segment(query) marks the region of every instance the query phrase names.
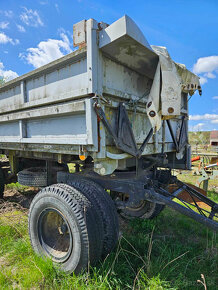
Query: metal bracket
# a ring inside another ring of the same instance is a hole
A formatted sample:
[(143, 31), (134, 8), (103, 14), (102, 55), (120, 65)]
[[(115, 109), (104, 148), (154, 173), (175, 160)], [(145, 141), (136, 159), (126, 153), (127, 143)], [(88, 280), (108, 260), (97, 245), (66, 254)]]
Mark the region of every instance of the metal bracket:
[(151, 128), (148, 134), (139, 149), (138, 150), (137, 145), (133, 132), (124, 103), (120, 102), (119, 105), (118, 109), (117, 124), (116, 123), (117, 132), (114, 131), (114, 130), (108, 121), (103, 110), (97, 100), (94, 104), (94, 109), (97, 115), (100, 119), (109, 133), (112, 137), (116, 145), (116, 147), (129, 154), (135, 157), (140, 158), (143, 152), (145, 147), (153, 134), (153, 128)]
[(185, 116), (182, 116), (182, 123), (180, 129), (179, 137), (178, 142), (175, 136), (174, 135), (173, 130), (171, 125), (170, 120), (166, 120), (171, 136), (174, 144), (176, 148), (176, 152), (179, 153), (183, 148), (186, 144), (187, 143), (186, 140), (187, 142), (187, 137), (186, 135), (184, 139), (184, 135), (186, 134), (186, 130), (184, 120), (185, 122)]

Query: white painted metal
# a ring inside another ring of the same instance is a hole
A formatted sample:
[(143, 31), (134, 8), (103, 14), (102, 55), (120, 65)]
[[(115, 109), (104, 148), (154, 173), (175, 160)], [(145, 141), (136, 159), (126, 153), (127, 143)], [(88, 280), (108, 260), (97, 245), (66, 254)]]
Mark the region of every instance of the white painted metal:
[(162, 120), (170, 118), (175, 135), (179, 133), (181, 113), (188, 118), (187, 105), (187, 93), (192, 94), (196, 89), (200, 90), (198, 78), (183, 66), (173, 62), (165, 48), (150, 46), (143, 34), (131, 18), (125, 16), (108, 26), (91, 19), (82, 21), (74, 26), (74, 45), (79, 47), (76, 51), (42, 67), (5, 84), (0, 89), (0, 149), (23, 150), (37, 152), (45, 152), (65, 154), (79, 154), (83, 150), (93, 157), (99, 170), (105, 174), (117, 167), (119, 159), (128, 158), (129, 156), (116, 148), (110, 137), (101, 122), (98, 129), (97, 117), (93, 109), (93, 103), (97, 97), (111, 125), (115, 123), (118, 103), (122, 100), (126, 106), (138, 146), (143, 142), (152, 126), (156, 133), (144, 150), (143, 155), (159, 153), (163, 151), (170, 152), (175, 150), (168, 128), (162, 126)]
[(81, 45), (86, 43), (86, 20), (83, 20), (73, 26), (73, 42), (75, 47), (77, 46), (81, 46)]

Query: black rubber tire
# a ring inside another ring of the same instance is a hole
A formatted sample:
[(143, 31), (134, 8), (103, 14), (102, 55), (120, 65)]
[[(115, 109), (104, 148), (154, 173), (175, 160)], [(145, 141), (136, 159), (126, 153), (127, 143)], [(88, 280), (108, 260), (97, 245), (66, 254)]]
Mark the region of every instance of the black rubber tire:
[(123, 218), (128, 219), (138, 218), (145, 219), (152, 219), (158, 216), (165, 206), (161, 204), (149, 202), (150, 201), (142, 201), (142, 203), (140, 203), (138, 207), (132, 208), (128, 208), (128, 207), (119, 211), (119, 213)]
[(103, 232), (104, 237), (103, 238), (103, 244), (102, 259), (105, 259), (111, 252), (115, 247), (117, 243), (119, 235), (119, 223), (117, 211), (113, 201), (108, 193), (98, 184), (92, 181), (85, 178), (76, 176), (72, 178), (71, 174), (71, 179), (67, 181), (67, 185), (68, 184), (74, 187), (82, 192), (96, 208), (100, 214), (102, 218), (104, 231)]
[(30, 168), (22, 170), (23, 171), (18, 172), (18, 182), (22, 185), (28, 186), (43, 187), (47, 186), (47, 176), (46, 169), (42, 167), (32, 167), (34, 168)]
[(4, 194), (5, 184), (5, 180), (4, 173), (1, 167), (0, 170), (0, 199), (2, 199)]
[(29, 233), (32, 246), (36, 253), (43, 256), (48, 256), (57, 262), (51, 254), (46, 251), (46, 244), (42, 237), (39, 233), (44, 230), (40, 228), (40, 224), (41, 217), (45, 211), (51, 209), (60, 213), (65, 219), (68, 226), (68, 230), (72, 235), (73, 247), (66, 261), (62, 261), (60, 264), (61, 269), (69, 273), (79, 274), (82, 270), (86, 269), (89, 263), (92, 265), (98, 261), (100, 257), (102, 249), (102, 239), (98, 225), (96, 222), (96, 214), (92, 205), (86, 197), (80, 192), (74, 188), (67, 186), (64, 188), (50, 186), (43, 189), (36, 195), (31, 204), (29, 214)]
[[(47, 177), (46, 167), (33, 167), (32, 168), (28, 168), (18, 172), (18, 181), (21, 185), (37, 187), (44, 187), (48, 186)], [(52, 182), (55, 183), (57, 182), (57, 172), (59, 171), (63, 171), (68, 172), (69, 170), (68, 166), (65, 164), (60, 164), (52, 167)]]
[(98, 243), (99, 243), (98, 247), (100, 252), (100, 256), (101, 256), (103, 248), (104, 229), (104, 227), (102, 217), (99, 211), (98, 207), (94, 201), (93, 203), (93, 200), (89, 198), (91, 196), (87, 194), (87, 191), (91, 191), (93, 189), (89, 188), (87, 188), (80, 182), (82, 181), (78, 181), (78, 183), (74, 185), (73, 183), (72, 185), (60, 183), (52, 185), (52, 186), (66, 190), (69, 192), (74, 191), (75, 189), (77, 190), (85, 196), (85, 198), (87, 198), (91, 204), (93, 208), (95, 217), (95, 221), (99, 230), (99, 236)]

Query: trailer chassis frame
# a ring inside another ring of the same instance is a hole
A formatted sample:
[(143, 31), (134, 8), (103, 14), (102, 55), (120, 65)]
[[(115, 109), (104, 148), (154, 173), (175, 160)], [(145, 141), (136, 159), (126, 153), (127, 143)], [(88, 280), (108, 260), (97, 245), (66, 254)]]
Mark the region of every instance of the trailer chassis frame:
[[(218, 231), (218, 204), (208, 198), (188, 185), (178, 180), (176, 177), (172, 176), (172, 177), (168, 184), (161, 184), (157, 179), (153, 178), (146, 170), (138, 176), (136, 171), (122, 172), (116, 172), (107, 176), (101, 176), (90, 170), (78, 173), (74, 173), (58, 172), (58, 182), (63, 183), (70, 183), (70, 181), (81, 178), (92, 180), (111, 192), (116, 192), (128, 195), (128, 201), (116, 200), (114, 201), (116, 205), (117, 209), (123, 209), (127, 207), (133, 207), (141, 201), (145, 200), (150, 202), (162, 204), (166, 205), (175, 210), (185, 215), (210, 228), (214, 231)], [(179, 195), (183, 189), (189, 194), (193, 201), (193, 203), (188, 202)], [(172, 192), (169, 192), (168, 187), (169, 184), (177, 184), (177, 189)], [(207, 209), (199, 205), (196, 198), (205, 204)]]

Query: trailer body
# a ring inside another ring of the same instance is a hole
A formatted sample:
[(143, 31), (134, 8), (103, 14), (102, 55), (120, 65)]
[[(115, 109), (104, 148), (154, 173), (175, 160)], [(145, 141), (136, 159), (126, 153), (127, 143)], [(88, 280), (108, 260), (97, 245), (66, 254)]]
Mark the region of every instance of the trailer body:
[[(92, 157), (95, 164), (95, 171), (103, 175), (111, 173), (118, 168), (123, 169), (131, 162), (132, 155), (118, 148), (114, 142), (113, 137), (99, 120), (93, 106), (96, 101), (100, 104), (110, 125), (116, 131), (117, 114), (119, 102), (123, 103), (127, 112), (137, 147), (139, 148), (152, 128), (154, 133), (148, 141), (141, 155), (146, 156), (163, 153), (169, 153), (170, 158), (175, 155), (174, 167), (190, 169), (190, 150), (187, 137), (188, 103), (188, 94), (193, 94), (195, 90), (201, 91), (198, 78), (183, 66), (172, 61), (166, 49), (162, 47), (151, 47), (138, 27), (127, 15), (109, 26), (91, 19), (82, 21), (74, 26), (74, 45), (79, 48), (63, 57), (7, 83), (0, 88), (0, 149), (4, 152), (9, 152), (13, 155), (30, 158), (53, 158), (59, 161), (75, 156), (83, 155)], [(181, 151), (176, 153), (175, 143), (172, 137), (172, 133), (177, 140), (182, 124), (182, 117), (184, 117), (184, 129), (183, 138), (185, 143)], [(170, 131), (164, 120), (170, 120), (172, 132)], [(179, 161), (183, 157), (183, 162)]]

